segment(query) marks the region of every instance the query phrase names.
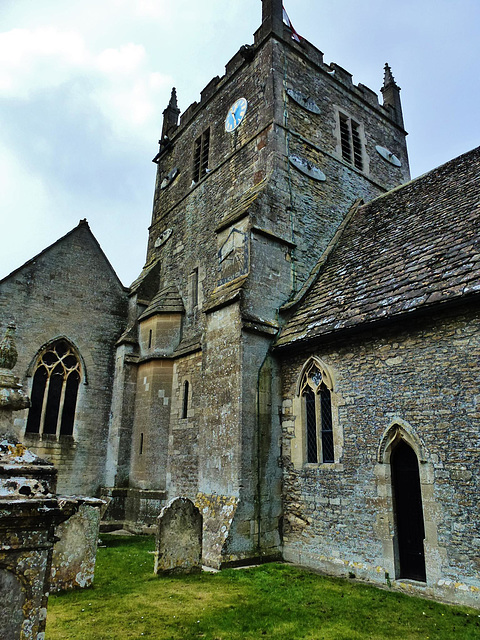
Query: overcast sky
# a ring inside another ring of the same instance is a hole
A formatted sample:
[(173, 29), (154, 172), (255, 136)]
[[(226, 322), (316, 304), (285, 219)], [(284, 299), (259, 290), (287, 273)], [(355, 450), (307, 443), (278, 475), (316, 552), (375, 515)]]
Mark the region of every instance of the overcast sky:
[[(85, 217), (123, 283), (129, 285), (143, 268), (156, 169), (151, 160), (157, 152), (163, 114), (173, 85), (177, 88), (180, 110), (185, 110), (213, 76), (224, 74), (224, 65), (244, 43), (253, 43), (253, 33), (261, 22), (261, 0), (0, 0), (0, 192), (2, 204), (0, 266), (0, 279), (74, 227)], [(480, 144), (479, 98), (480, 0), (404, 0), (400, 2), (344, 0), (285, 0), (285, 7), (296, 30), (324, 52), (325, 63), (336, 62), (353, 74), (355, 83), (363, 83), (378, 92), (382, 84), (384, 63), (388, 61), (401, 88), (412, 173), (415, 177)]]

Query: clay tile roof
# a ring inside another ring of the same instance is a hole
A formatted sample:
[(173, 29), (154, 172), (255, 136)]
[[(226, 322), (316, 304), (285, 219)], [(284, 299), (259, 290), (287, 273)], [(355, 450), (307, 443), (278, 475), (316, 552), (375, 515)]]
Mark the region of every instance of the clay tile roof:
[(184, 313), (185, 310), (182, 299), (176, 287), (175, 286), (171, 286), (161, 290), (161, 291), (157, 293), (145, 311), (140, 315), (139, 320), (143, 320), (158, 313)]
[(364, 324), (395, 317), (452, 300), (480, 294), (480, 147), (405, 185), (397, 188), (358, 209), (349, 221), (307, 292), (284, 327), (277, 341), (277, 346), (284, 346)]

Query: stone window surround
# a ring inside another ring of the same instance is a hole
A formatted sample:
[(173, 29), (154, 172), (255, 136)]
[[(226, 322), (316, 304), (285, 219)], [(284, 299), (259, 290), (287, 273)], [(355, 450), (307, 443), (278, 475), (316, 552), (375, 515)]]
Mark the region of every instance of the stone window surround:
[(211, 132), (210, 127), (208, 127), (194, 140), (193, 155), (192, 178), (192, 186), (198, 182), (209, 173), (209, 162), (210, 152)]
[(74, 446), (75, 445), (76, 425), (76, 411), (79, 405), (82, 401), (83, 392), (82, 390), (83, 386), (88, 384), (88, 377), (85, 362), (78, 348), (72, 340), (64, 335), (59, 335), (44, 343), (37, 351), (35, 355), (30, 362), (26, 372), (26, 380), (28, 387), (28, 394), (30, 398), (32, 393), (34, 378), (41, 356), (58, 342), (63, 341), (68, 344), (72, 352), (77, 358), (79, 365), (78, 369), (80, 376), (75, 408), (75, 415), (73, 423), (73, 430), (71, 435), (61, 434), (57, 428), (57, 433), (53, 434), (38, 432), (27, 432), (26, 427), (28, 419), (29, 410), (25, 410), (23, 422), (24, 426), (24, 436), (28, 441), (39, 440), (50, 441), (52, 444), (56, 441), (61, 441), (65, 444), (69, 442)]
[[(363, 124), (349, 114), (341, 107), (336, 107), (335, 130), (335, 134), (337, 141), (336, 152), (338, 157), (346, 164), (362, 174), (369, 175), (369, 168), (368, 157), (366, 153), (366, 138)], [(351, 159), (346, 159), (342, 147), (341, 123), (343, 119), (347, 123), (349, 130), (349, 143), (351, 155)], [(358, 138), (358, 141), (361, 146), (361, 165), (354, 161), (354, 153), (352, 131), (352, 123), (354, 123)]]
[[(179, 398), (180, 400), (178, 410), (178, 416), (180, 420), (186, 421), (189, 419), (192, 406), (192, 388), (191, 377), (188, 375), (181, 378), (179, 382), (179, 391), (180, 389)], [(188, 395), (187, 400), (186, 415), (184, 415), (185, 411), (185, 393), (186, 385), (188, 385)]]
[(202, 309), (204, 298), (203, 284), (206, 276), (205, 267), (200, 263), (198, 262), (193, 264), (193, 268), (188, 275), (187, 280), (187, 290), (186, 294), (187, 304), (187, 314), (192, 314), (195, 316)]
[[(316, 356), (311, 356), (304, 364), (297, 379), (295, 394), (293, 401), (294, 434), (290, 441), (292, 463), (296, 469), (313, 468), (331, 469), (341, 471), (343, 467), (341, 460), (343, 452), (343, 429), (339, 423), (338, 408), (343, 404), (343, 400), (337, 391), (332, 369)], [(306, 421), (305, 404), (302, 394), (302, 383), (305, 374), (312, 364), (316, 365), (322, 373), (322, 377), (331, 394), (331, 405), (334, 447), (334, 462), (319, 462), (315, 463), (307, 462), (306, 447)]]

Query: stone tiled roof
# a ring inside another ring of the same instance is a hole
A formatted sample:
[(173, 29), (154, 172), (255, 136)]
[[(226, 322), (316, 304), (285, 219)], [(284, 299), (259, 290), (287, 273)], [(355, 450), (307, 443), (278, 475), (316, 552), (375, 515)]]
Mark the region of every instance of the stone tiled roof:
[(396, 317), (456, 299), (472, 297), (480, 293), (480, 147), (429, 173), (358, 208), (338, 238), (335, 246), (321, 266), (307, 291), (294, 307), (294, 311), (277, 340), (277, 346), (285, 346), (365, 324)]
[(182, 299), (176, 287), (174, 285), (163, 289), (155, 295), (148, 307), (140, 316), (138, 320), (143, 320), (158, 313), (184, 313), (185, 310)]
[(207, 313), (211, 312), (221, 307), (231, 303), (232, 301), (240, 299), (242, 295), (243, 288), (246, 282), (248, 275), (238, 276), (237, 278), (214, 289), (214, 290), (210, 295), (203, 306), (203, 311)]

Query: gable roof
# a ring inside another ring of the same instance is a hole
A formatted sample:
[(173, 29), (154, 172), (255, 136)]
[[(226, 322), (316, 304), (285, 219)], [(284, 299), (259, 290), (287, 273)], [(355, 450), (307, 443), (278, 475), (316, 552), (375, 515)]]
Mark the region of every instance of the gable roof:
[(3, 278), (0, 279), (0, 284), (6, 281), (23, 269), (31, 264), (35, 264), (38, 259), (48, 253), (53, 248), (62, 243), (73, 235), (78, 233), (82, 233), (86, 232), (95, 247), (105, 262), (113, 278), (122, 289), (126, 290), (97, 240), (92, 232), (86, 219), (82, 219), (77, 226), (60, 238), (14, 270)]
[(393, 190), (358, 209), (346, 225), (335, 246), (319, 269), (308, 291), (299, 302), (277, 339), (277, 346), (285, 346), (377, 321), (389, 319), (452, 300), (469, 298), (480, 293), (480, 147), (419, 178)]

